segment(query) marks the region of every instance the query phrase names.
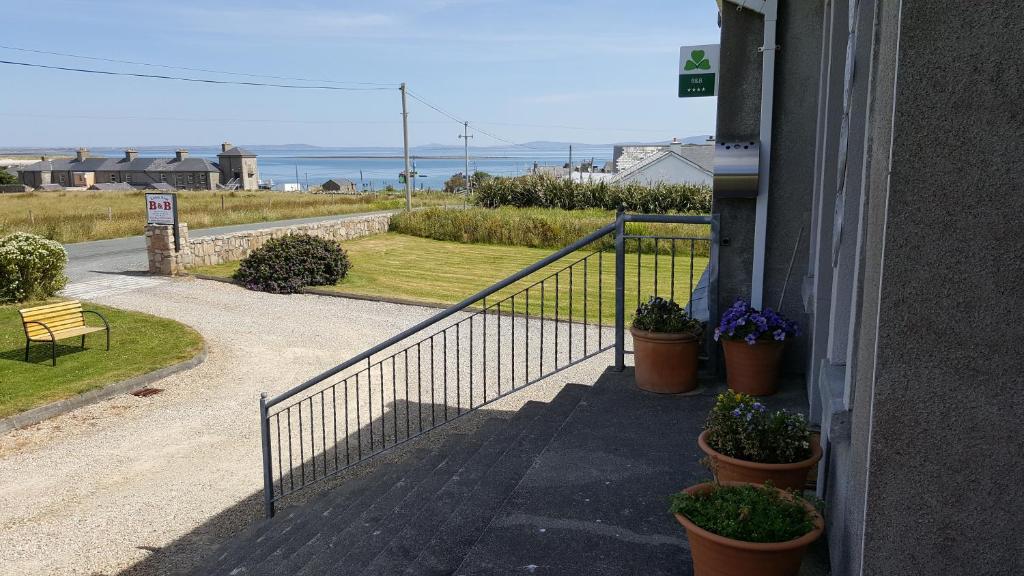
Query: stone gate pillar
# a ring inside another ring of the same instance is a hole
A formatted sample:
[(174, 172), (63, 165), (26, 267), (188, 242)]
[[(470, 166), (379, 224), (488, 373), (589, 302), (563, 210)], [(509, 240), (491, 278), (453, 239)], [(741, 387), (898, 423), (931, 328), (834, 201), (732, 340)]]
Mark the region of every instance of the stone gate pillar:
[(191, 265), (187, 224), (179, 222), (179, 239), (180, 251), (175, 251), (173, 231), (173, 225), (153, 224), (147, 224), (145, 228), (145, 235), (148, 263), (148, 269), (151, 274), (173, 276), (185, 273), (187, 266)]

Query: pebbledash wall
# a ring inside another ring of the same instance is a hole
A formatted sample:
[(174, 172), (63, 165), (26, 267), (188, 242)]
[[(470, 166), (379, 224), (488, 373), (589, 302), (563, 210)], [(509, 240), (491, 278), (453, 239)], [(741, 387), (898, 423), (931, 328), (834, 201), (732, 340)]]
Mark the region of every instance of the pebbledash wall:
[(187, 223), (179, 224), (179, 237), (180, 253), (174, 250), (173, 229), (172, 225), (147, 225), (145, 232), (149, 272), (161, 275), (179, 275), (194, 267), (218, 264), (240, 260), (271, 239), (294, 234), (305, 234), (340, 241), (387, 232), (390, 225), (390, 214), (368, 216), (342, 219), (294, 226), (269, 228), (228, 234), (189, 239)]

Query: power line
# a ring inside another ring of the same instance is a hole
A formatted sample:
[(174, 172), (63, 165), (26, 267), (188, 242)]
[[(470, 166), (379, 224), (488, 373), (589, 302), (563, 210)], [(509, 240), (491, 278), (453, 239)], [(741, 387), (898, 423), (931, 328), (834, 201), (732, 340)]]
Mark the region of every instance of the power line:
[(199, 72), (258, 78), (266, 78), (282, 80), (309, 82), (322, 82), (334, 84), (347, 84), (392, 87), (398, 83), (365, 82), (332, 80), (258, 74), (227, 71), (203, 68), (178, 66), (137, 61), (116, 59), (26, 48), (4, 45), (0, 45), (0, 48), (8, 50), (73, 58), (124, 64)]
[[(425, 105), (443, 115), (451, 119), (458, 124), (466, 125), (471, 123), (454, 115), (435, 105), (428, 102), (410, 91), (407, 91), (408, 95)], [(517, 143), (484, 130), (473, 124), (473, 130), (489, 137), (495, 140), (503, 142), (514, 146), (518, 146), (530, 149), (538, 149), (525, 144)]]
[(318, 90), (345, 91), (374, 91), (391, 90), (395, 88), (375, 87), (358, 87), (311, 85), (300, 85), (256, 82), (206, 79), (176, 76), (122, 72), (55, 66), (4, 60), (0, 60), (0, 64), (56, 70), (104, 75), (159, 79), (223, 85), (233, 85)]
[[(115, 115), (87, 115), (16, 112), (0, 112), (0, 116), (11, 117), (24, 117), (64, 119), (107, 120), (145, 120), (187, 122), (224, 122), (257, 123), (323, 124), (354, 124), (389, 125), (400, 124), (401, 120), (355, 120), (339, 119), (335, 120), (327, 119), (306, 120), (296, 119), (255, 118), (191, 117), (159, 116)], [(435, 121), (410, 121), (411, 124), (450, 124), (447, 120), (437, 120)]]

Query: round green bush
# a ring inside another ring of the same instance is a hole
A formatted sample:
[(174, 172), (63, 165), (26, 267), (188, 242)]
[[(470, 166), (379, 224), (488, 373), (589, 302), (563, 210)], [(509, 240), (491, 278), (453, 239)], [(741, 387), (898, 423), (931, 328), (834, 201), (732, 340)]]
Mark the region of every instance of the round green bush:
[(306, 286), (332, 285), (343, 279), (352, 266), (346, 253), (336, 242), (319, 237), (297, 234), (270, 240), (241, 261), (241, 265), (233, 277), (249, 289), (280, 294), (296, 293)]
[(52, 296), (66, 285), (67, 279), (64, 272), (67, 261), (67, 253), (60, 243), (35, 235), (18, 232), (0, 239), (0, 302), (19, 302), (47, 298)]

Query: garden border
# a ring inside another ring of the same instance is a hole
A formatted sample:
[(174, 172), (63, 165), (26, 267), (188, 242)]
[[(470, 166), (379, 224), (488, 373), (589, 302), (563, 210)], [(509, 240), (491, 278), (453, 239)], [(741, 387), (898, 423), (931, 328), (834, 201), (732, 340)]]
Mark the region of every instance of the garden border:
[(166, 377), (195, 367), (203, 363), (209, 355), (205, 339), (202, 348), (190, 359), (143, 374), (48, 404), (18, 413), (0, 420), (0, 434), (39, 423), (43, 421), (116, 396), (135, 391)]

